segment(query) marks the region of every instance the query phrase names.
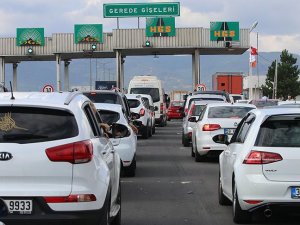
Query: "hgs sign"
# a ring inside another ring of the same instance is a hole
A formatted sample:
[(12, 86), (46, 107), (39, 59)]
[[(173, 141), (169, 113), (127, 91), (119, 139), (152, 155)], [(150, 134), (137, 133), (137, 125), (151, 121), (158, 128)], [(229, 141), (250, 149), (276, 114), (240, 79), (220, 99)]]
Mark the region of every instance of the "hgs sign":
[(210, 40), (213, 41), (239, 41), (239, 22), (210, 22)]
[(173, 17), (170, 17), (166, 18), (147, 18), (146, 21), (146, 37), (163, 37), (174, 36), (176, 35), (175, 22), (175, 18)]

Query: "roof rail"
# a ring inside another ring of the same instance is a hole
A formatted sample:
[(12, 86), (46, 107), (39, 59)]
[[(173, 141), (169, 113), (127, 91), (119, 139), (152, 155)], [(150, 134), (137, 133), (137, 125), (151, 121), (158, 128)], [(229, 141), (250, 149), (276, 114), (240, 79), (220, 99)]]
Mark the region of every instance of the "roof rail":
[(76, 96), (82, 93), (83, 92), (75, 91), (71, 91), (73, 92), (69, 92), (69, 93), (65, 100), (64, 105), (69, 105), (70, 103), (75, 97)]

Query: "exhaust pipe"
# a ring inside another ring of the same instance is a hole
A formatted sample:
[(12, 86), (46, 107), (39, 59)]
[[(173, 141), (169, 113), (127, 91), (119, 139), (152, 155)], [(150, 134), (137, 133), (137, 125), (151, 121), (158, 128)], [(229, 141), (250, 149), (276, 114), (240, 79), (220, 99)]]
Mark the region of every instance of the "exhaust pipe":
[(272, 215), (272, 210), (270, 208), (266, 208), (264, 211), (264, 215), (266, 218), (270, 218)]

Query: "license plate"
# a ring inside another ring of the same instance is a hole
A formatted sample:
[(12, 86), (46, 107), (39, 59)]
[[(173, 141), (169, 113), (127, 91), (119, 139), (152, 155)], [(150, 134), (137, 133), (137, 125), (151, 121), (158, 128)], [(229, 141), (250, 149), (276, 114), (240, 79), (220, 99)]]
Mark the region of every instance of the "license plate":
[(235, 131), (235, 128), (225, 128), (224, 130), (224, 134), (229, 135), (233, 135)]
[(291, 190), (291, 197), (294, 199), (299, 199), (300, 197), (300, 187), (292, 187)]
[(4, 200), (7, 206), (9, 214), (32, 214), (32, 200)]

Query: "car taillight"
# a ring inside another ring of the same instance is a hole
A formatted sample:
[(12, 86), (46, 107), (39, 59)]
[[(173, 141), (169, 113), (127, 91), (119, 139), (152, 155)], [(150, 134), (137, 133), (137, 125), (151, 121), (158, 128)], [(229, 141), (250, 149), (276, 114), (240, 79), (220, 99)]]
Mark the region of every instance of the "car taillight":
[(160, 114), (163, 114), (164, 104), (162, 102), (160, 105)]
[(145, 110), (142, 108), (141, 107), (139, 114), (141, 115), (139, 116), (144, 116), (145, 114)]
[(96, 196), (93, 194), (80, 194), (76, 195), (62, 196), (58, 196), (44, 197), (44, 198), (47, 203), (62, 203), (79, 202), (87, 202), (96, 201)]
[(205, 131), (212, 131), (220, 129), (222, 127), (218, 124), (204, 124), (202, 130)]
[(195, 105), (194, 103), (191, 107), (191, 109), (189, 111), (188, 115), (191, 116), (192, 116), (195, 109)]
[(53, 147), (46, 149), (46, 153), (49, 159), (54, 162), (68, 162), (74, 164), (86, 163), (90, 161), (92, 161), (91, 160), (93, 156), (93, 146), (91, 141), (90, 140), (87, 140), (83, 141), (67, 144)]
[(282, 160), (283, 159), (281, 155), (277, 153), (268, 152), (258, 151), (252, 150), (245, 159), (244, 158), (243, 164), (256, 164), (254, 165), (261, 164), (267, 164), (277, 162)]

